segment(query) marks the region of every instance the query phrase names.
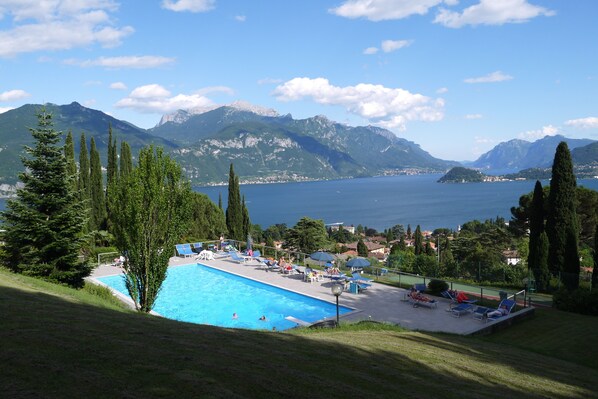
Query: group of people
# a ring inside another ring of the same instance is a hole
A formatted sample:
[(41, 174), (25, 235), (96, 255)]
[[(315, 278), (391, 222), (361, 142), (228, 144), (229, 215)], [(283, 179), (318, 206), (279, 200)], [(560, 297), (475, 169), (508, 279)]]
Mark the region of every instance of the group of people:
[[(263, 315), (257, 320), (263, 321), (267, 321), (267, 319), (265, 315)], [(238, 319), (238, 315), (236, 312), (234, 314), (233, 312), (232, 319)]]

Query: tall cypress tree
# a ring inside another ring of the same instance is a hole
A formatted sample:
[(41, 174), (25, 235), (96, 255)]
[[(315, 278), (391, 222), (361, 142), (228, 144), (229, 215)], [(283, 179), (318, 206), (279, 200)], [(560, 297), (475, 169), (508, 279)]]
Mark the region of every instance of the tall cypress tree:
[(26, 170), (18, 176), (25, 186), (17, 191), (17, 199), (7, 201), (7, 209), (0, 213), (5, 231), (2, 260), (5, 265), (15, 271), (78, 287), (82, 286), (83, 280), (90, 272), (88, 264), (79, 260), (79, 254), (83, 243), (84, 209), (73, 188), (73, 175), (67, 171), (67, 161), (63, 153), (63, 147), (58, 145), (62, 133), (53, 130), (52, 116), (43, 109), (38, 115), (38, 127), (30, 130), (36, 144), (32, 147), (25, 146), (25, 151), (30, 156), (21, 158)]
[(549, 275), (548, 266), (546, 262), (548, 254), (541, 251), (548, 251), (548, 247), (546, 247), (540, 238), (545, 231), (544, 224), (545, 215), (544, 214), (544, 193), (540, 181), (536, 181), (530, 209), (529, 225), (530, 229), (529, 238), (528, 269), (534, 274), (536, 283), (536, 288), (540, 290), (545, 290), (549, 281)]
[(223, 209), (222, 202), (222, 197), (221, 193), (219, 193), (218, 201), (218, 205), (219, 209), (223, 210), (221, 209)]
[(229, 171), (228, 199), (228, 203), (226, 211), (226, 221), (228, 232), (231, 238), (238, 240), (244, 240), (243, 221), (243, 216), (241, 202), (239, 183), (238, 177), (235, 174), (233, 164), (231, 163)]
[(242, 201), (242, 213), (243, 231), (243, 235), (244, 237), (248, 237), (251, 232), (251, 223), (248, 210), (246, 206), (245, 200), (245, 196), (243, 194)]
[(81, 200), (85, 201), (89, 201), (90, 197), (90, 182), (89, 184), (90, 174), (89, 157), (87, 149), (86, 138), (83, 132), (80, 139), (79, 169), (78, 184), (78, 189)]
[(113, 141), (113, 137), (111, 123), (109, 126), (109, 135), (107, 157), (107, 185), (110, 185), (118, 175), (118, 171), (116, 141)]
[(106, 226), (106, 204), (101, 167), (100, 156), (96, 146), (93, 136), (91, 139), (90, 162), (90, 183), (91, 205), (91, 226), (92, 230), (105, 230)]
[(124, 141), (121, 142), (120, 161), (120, 177), (127, 176), (131, 172), (133, 167), (132, 162), (132, 154), (131, 149), (128, 143)]
[(67, 165), (67, 173), (71, 178), (71, 182), (72, 188), (76, 193), (77, 187), (77, 167), (75, 159), (74, 151), (74, 144), (73, 140), (72, 133), (69, 131), (65, 140), (64, 153), (66, 159)]
[(417, 225), (414, 234), (414, 251), (415, 255), (419, 255), (423, 253), (424, 253), (423, 234), (422, 236), (420, 225)]
[(561, 272), (561, 278), (565, 286), (569, 289), (576, 289), (579, 285), (580, 266), (578, 249), (579, 231), (579, 226), (576, 211), (576, 181), (573, 171), (573, 166), (570, 152), (566, 143), (562, 141), (557, 147), (553, 164), (546, 229), (549, 242), (549, 255), (548, 260), (551, 273), (556, 274)]
[(592, 277), (592, 290), (598, 289), (598, 225), (597, 223), (594, 238), (594, 246), (593, 261), (594, 261)]

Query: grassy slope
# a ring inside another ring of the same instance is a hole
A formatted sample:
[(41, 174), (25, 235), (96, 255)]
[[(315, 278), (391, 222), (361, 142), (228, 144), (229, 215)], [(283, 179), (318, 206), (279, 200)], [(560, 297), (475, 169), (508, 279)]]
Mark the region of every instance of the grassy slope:
[[(0, 383), (6, 397), (196, 397), (425, 397), (462, 398), (546, 397), (565, 398), (598, 397), (593, 384), (598, 380), (598, 366), (589, 367), (579, 364), (574, 356), (568, 361), (522, 349), (529, 346), (541, 347), (545, 331), (539, 330), (535, 339), (528, 338), (514, 347), (512, 341), (523, 339), (516, 334), (520, 326), (493, 337), (481, 339), (403, 331), (396, 328), (345, 328), (332, 331), (281, 333), (234, 330), (176, 322), (126, 311), (114, 304), (107, 304), (86, 294), (45, 284), (0, 270), (0, 362), (3, 366)], [(536, 322), (543, 329), (548, 322), (540, 317), (523, 325), (525, 330), (531, 331)], [(576, 340), (577, 344), (567, 348), (565, 355), (575, 349), (580, 354), (588, 347)], [(597, 324), (593, 319), (583, 319), (584, 323)], [(552, 337), (547, 343), (554, 346)]]

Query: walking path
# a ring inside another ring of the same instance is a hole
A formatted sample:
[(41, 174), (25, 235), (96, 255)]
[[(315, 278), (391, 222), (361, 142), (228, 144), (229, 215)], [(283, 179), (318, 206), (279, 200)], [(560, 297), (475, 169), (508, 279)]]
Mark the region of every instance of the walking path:
[[(445, 310), (449, 307), (449, 303), (446, 299), (434, 298), (439, 301), (437, 308), (419, 307), (415, 308), (405, 300), (406, 290), (374, 282), (372, 286), (359, 294), (353, 294), (347, 291), (343, 292), (339, 299), (339, 304), (355, 309), (355, 311), (341, 316), (342, 320), (358, 321), (363, 320), (370, 320), (397, 324), (411, 330), (417, 330), (433, 332), (443, 332), (466, 335), (487, 327), (487, 324), (474, 319), (469, 313), (459, 318), (454, 317)], [(277, 272), (268, 272), (262, 269), (260, 262), (252, 260), (243, 265), (223, 258), (213, 260), (201, 260), (202, 264), (248, 278), (330, 302), (335, 303), (335, 298), (331, 291), (332, 281), (326, 277), (322, 282), (305, 283), (300, 275), (284, 275)], [(103, 265), (95, 269), (91, 277), (99, 277), (122, 273), (121, 269), (116, 267)], [(173, 257), (170, 261), (170, 267), (193, 263), (197, 262), (188, 258)]]

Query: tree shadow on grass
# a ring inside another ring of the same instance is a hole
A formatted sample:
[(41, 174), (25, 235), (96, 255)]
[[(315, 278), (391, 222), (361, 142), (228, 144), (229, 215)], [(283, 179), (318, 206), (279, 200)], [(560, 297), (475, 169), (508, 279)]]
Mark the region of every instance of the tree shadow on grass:
[[(589, 397), (596, 394), (588, 387), (595, 375), (574, 366), (569, 372), (579, 372), (578, 381), (565, 372), (545, 370), (533, 363), (547, 359), (495, 345), (468, 343), (466, 338), (388, 331), (345, 332), (336, 330), (307, 335), (229, 329), (179, 322), (132, 312), (118, 311), (76, 302), (52, 295), (0, 286), (0, 343), (0, 362), (5, 370), (0, 375), (0, 384), (6, 397), (114, 397), (137, 398), (166, 397), (396, 397), (407, 396), (419, 398), (508, 397)], [(543, 387), (544, 379), (555, 379), (555, 387)], [(527, 377), (513, 379), (510, 374), (522, 373)]]

